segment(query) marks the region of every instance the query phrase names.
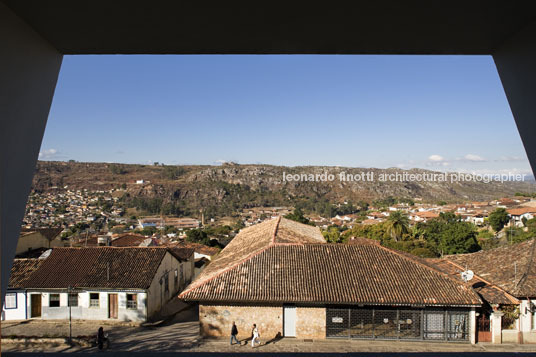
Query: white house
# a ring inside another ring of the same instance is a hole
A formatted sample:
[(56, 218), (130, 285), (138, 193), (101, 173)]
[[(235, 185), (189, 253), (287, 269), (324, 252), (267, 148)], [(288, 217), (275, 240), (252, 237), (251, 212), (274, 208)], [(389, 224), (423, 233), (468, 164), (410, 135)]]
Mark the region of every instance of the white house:
[(15, 260), (2, 313), (2, 320), (17, 320), (34, 318), (47, 319), (69, 319), (69, 310), (73, 319), (103, 320), (146, 321), (157, 315), (165, 304), (185, 287), (192, 279), (194, 271), (194, 258), (192, 250), (183, 252), (179, 249), (170, 249), (162, 247), (93, 247), (89, 248), (54, 248), (49, 257), (43, 260), (33, 259)]
[(519, 227), (523, 227), (523, 217), (527, 220), (534, 218), (534, 217), (536, 213), (536, 208), (532, 207), (521, 207), (519, 208), (509, 209), (508, 212), (514, 225)]

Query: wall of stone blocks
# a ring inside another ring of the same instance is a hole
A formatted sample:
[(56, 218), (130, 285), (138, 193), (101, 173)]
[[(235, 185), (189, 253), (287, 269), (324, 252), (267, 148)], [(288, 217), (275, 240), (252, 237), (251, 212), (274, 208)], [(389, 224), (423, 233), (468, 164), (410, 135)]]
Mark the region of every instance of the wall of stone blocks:
[[(200, 304), (199, 309), (200, 330), (202, 335), (208, 337), (230, 337), (232, 322), (235, 321), (239, 332), (238, 336), (239, 340), (250, 339), (251, 333), (253, 323), (257, 323), (261, 337), (261, 341), (265, 342), (275, 338), (283, 336), (283, 305), (265, 306), (223, 305)], [(296, 310), (296, 338), (322, 339), (325, 338), (325, 328), (326, 318), (325, 307), (300, 307), (298, 306)]]
[(283, 311), (282, 306), (269, 306), (209, 305), (199, 304), (199, 311), (200, 330), (202, 335), (208, 337), (220, 337), (225, 336), (230, 337), (232, 322), (235, 321), (239, 332), (238, 337), (239, 340), (248, 339), (251, 337), (252, 326), (255, 322), (258, 327), (262, 342), (275, 338), (278, 334), (282, 334)]
[(322, 339), (326, 338), (326, 307), (300, 307), (298, 306), (296, 310), (297, 319), (296, 326), (296, 338), (318, 339)]

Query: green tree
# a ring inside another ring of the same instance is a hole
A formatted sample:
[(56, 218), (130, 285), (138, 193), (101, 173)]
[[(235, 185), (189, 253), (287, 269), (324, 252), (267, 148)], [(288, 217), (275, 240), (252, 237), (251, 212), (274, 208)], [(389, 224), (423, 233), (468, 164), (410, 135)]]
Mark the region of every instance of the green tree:
[(340, 243), (341, 241), (341, 235), (339, 229), (336, 227), (328, 227), (328, 230), (321, 232), (328, 243)]
[(209, 245), (210, 241), (209, 237), (208, 237), (207, 233), (200, 229), (191, 229), (186, 232), (186, 241), (203, 244), (205, 245)]
[(409, 218), (404, 212), (400, 211), (391, 212), (386, 222), (386, 226), (388, 234), (396, 241), (400, 240), (404, 234), (407, 234), (409, 230)]
[(424, 231), (423, 235), (429, 247), (439, 254), (457, 254), (474, 252), (481, 249), (476, 237), (476, 227), (471, 223), (462, 221), (460, 217), (451, 212), (446, 213), (440, 213), (439, 217), (430, 221), (423, 225)]
[(492, 212), (490, 213), (488, 221), (492, 228), (497, 232), (498, 232), (503, 229), (503, 228), (509, 221), (509, 217), (507, 212), (505, 208), (497, 208)]
[(436, 257), (436, 254), (428, 248), (418, 247), (420, 248), (414, 248), (414, 249), (410, 251), (410, 253), (416, 256), (422, 257), (425, 258), (432, 258)]
[(288, 219), (293, 220), (300, 223), (306, 224), (310, 224), (310, 223), (309, 219), (305, 217), (301, 209), (297, 208), (293, 211), (293, 213), (286, 214), (284, 217)]

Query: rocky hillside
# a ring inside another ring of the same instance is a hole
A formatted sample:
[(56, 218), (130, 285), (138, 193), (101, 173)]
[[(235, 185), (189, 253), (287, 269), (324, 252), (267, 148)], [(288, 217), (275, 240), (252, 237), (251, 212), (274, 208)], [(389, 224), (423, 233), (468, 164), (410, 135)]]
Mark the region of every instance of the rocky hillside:
[[(460, 202), (470, 200), (489, 200), (511, 195), (517, 192), (536, 192), (536, 184), (527, 182), (493, 182), (489, 183), (477, 182), (439, 182), (383, 181), (379, 179), (381, 174), (404, 173), (401, 169), (381, 169), (322, 167), (288, 167), (264, 165), (248, 165), (226, 164), (219, 166), (167, 166), (64, 162), (38, 162), (33, 183), (34, 190), (39, 191), (60, 190), (66, 187), (71, 189), (106, 190), (113, 188), (125, 187), (127, 194), (124, 201), (133, 206), (146, 205), (149, 211), (154, 210), (151, 205), (165, 205), (171, 213), (179, 214), (197, 211), (201, 208), (215, 210), (222, 214), (226, 211), (255, 206), (292, 205), (297, 201), (320, 202), (369, 201), (390, 196), (400, 198), (421, 198), (425, 202), (435, 202), (442, 200), (449, 202)], [(283, 174), (314, 174), (331, 173), (335, 178), (331, 181), (288, 181), (283, 179)], [(375, 180), (346, 182), (339, 180), (339, 172), (354, 175), (373, 173)], [(413, 169), (405, 172), (418, 174), (434, 172), (418, 169)], [(137, 184), (136, 180), (144, 180), (144, 184)]]

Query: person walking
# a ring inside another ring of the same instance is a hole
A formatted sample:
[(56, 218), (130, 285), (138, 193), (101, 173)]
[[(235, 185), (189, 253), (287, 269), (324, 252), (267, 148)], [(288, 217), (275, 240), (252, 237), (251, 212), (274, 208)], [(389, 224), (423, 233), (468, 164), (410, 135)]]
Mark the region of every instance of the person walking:
[(251, 342), (252, 347), (254, 347), (256, 341), (259, 345), (261, 344), (260, 339), (260, 334), (256, 324), (253, 324), (252, 335), (253, 336)]
[(101, 350), (103, 349), (103, 346), (106, 341), (107, 344), (107, 348), (108, 346), (108, 339), (104, 332), (102, 325), (98, 330), (97, 339), (98, 349)]
[(237, 338), (238, 330), (234, 321), (233, 321), (232, 325), (231, 334), (230, 342), (231, 346), (233, 344), (233, 340), (237, 342), (236, 343), (240, 345), (240, 343)]

